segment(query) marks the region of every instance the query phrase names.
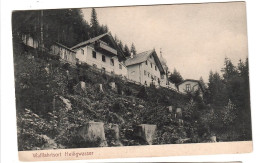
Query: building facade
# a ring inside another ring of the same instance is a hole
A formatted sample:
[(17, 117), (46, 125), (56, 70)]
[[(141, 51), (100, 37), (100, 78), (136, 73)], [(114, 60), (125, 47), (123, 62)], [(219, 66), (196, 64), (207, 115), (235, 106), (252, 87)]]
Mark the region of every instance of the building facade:
[(155, 50), (149, 50), (151, 51), (146, 51), (136, 55), (133, 55), (125, 61), (125, 64), (127, 68), (127, 75), (128, 79), (132, 80), (141, 84), (149, 86), (152, 85), (161, 85), (165, 77), (165, 72), (163, 68), (157, 55)]
[(177, 84), (178, 91), (185, 94), (189, 92), (194, 92), (199, 91), (199, 94), (202, 98), (203, 96), (203, 91), (204, 91), (201, 85), (200, 81), (196, 80), (189, 79), (182, 81), (183, 82)]
[(61, 44), (56, 42), (56, 43), (53, 44), (50, 48), (51, 55), (52, 54), (60, 56), (61, 60), (67, 62), (71, 63), (72, 64), (76, 64), (76, 52), (65, 46)]
[(77, 52), (76, 53), (76, 58), (78, 59), (79, 63), (86, 63), (94, 67), (105, 71), (113, 74), (121, 75), (125, 77), (127, 77), (127, 69), (125, 65), (122, 61), (124, 57), (124, 56), (122, 52), (115, 42), (113, 38), (110, 34), (106, 33), (104, 34), (96, 37), (76, 45), (75, 46), (70, 49), (72, 49)]

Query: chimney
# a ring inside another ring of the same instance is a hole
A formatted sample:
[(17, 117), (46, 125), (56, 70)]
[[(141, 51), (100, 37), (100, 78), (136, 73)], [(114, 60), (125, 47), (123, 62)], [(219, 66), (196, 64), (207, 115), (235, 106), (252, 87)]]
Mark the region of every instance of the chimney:
[(133, 56), (133, 52), (131, 52), (130, 57), (131, 58), (133, 58), (134, 54)]

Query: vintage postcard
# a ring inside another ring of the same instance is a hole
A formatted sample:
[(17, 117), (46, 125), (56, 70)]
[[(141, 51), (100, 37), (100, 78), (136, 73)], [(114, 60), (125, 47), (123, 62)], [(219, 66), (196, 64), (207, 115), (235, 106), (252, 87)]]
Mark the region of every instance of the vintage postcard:
[(39, 10), (13, 11), (12, 17), (13, 50), (14, 66), (19, 160), (24, 161), (89, 159), (139, 157), (241, 153), (252, 152), (252, 142), (248, 57), (246, 11), (246, 2), (227, 2), (221, 3), (182, 4), (91, 8), (45, 9)]

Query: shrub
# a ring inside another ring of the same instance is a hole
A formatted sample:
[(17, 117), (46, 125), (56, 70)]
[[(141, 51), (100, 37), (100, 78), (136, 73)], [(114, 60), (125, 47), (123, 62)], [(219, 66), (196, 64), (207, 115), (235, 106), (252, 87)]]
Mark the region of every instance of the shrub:
[(138, 94), (137, 95), (138, 99), (139, 98), (147, 99), (148, 97), (145, 86), (142, 86)]
[(64, 68), (62, 69), (69, 70), (70, 68), (70, 64), (69, 63), (65, 63), (62, 67)]
[(131, 96), (133, 93), (130, 87), (126, 87), (124, 90), (124, 91), (127, 96)]

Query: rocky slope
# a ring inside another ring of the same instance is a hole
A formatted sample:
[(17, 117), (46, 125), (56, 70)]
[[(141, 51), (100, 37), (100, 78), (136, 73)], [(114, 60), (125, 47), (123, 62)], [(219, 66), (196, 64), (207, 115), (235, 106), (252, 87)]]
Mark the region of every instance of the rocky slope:
[[(14, 45), (14, 52), (15, 82), (17, 111), (18, 138), (19, 150), (45, 149), (66, 148), (93, 147), (101, 146), (99, 141), (91, 142), (85, 140), (79, 133), (79, 129), (90, 122), (103, 122), (106, 140), (108, 146), (117, 146), (142, 145), (148, 143), (136, 136), (135, 131), (136, 126), (143, 124), (151, 124), (157, 126), (157, 131), (152, 144), (168, 144), (194, 142), (200, 142), (210, 135), (209, 127), (200, 116), (204, 111), (199, 111), (198, 107), (204, 104), (200, 99), (190, 100), (190, 97), (179, 94), (176, 92), (163, 88), (147, 88), (125, 81), (118, 77), (114, 76), (110, 76), (91, 69), (88, 65), (82, 65), (72, 66), (68, 64), (60, 62), (57, 58), (47, 54), (42, 54), (34, 50), (18, 45)], [(176, 108), (182, 108), (182, 114), (176, 113)], [(113, 129), (114, 124), (118, 126), (119, 132)], [(116, 87), (112, 86), (111, 82), (114, 82)], [(115, 136), (114, 132), (118, 132), (118, 136)], [(102, 90), (99, 88), (102, 83)], [(172, 105), (172, 109), (167, 108)]]

